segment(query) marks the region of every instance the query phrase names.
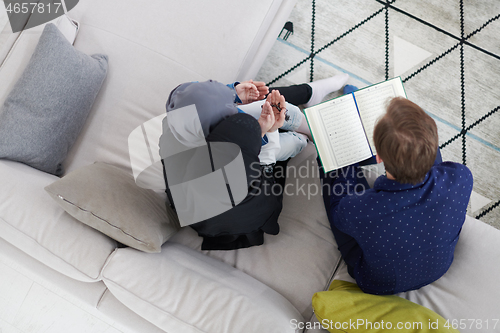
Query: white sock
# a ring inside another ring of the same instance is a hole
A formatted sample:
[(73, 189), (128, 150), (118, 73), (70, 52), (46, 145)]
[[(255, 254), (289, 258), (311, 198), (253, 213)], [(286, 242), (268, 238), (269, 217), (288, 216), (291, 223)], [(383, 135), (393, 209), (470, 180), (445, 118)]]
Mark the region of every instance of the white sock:
[(311, 86), (312, 90), (312, 95), (310, 99), (303, 107), (309, 107), (317, 104), (323, 101), (324, 97), (329, 94), (335, 91), (339, 90), (344, 86), (348, 79), (349, 75), (345, 73), (328, 78), (308, 83), (307, 84)]

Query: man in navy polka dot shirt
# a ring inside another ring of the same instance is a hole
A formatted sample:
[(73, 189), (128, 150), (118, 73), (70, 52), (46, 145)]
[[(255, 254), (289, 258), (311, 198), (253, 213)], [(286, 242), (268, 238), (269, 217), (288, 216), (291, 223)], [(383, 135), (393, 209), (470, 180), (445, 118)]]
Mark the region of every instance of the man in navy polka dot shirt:
[(384, 162), (386, 174), (376, 179), (374, 187), (370, 189), (359, 168), (355, 165), (322, 175), (324, 201), (330, 223), (340, 251), (348, 266), (349, 273), (364, 292), (375, 294), (392, 294), (420, 288), (440, 278), (449, 268), (453, 260), (454, 251), (463, 223), (474, 179), (468, 168), (461, 164), (442, 161), (438, 146), (437, 128), (435, 122), (418, 106), (405, 98), (394, 98), (388, 105), (386, 114), (377, 122), (374, 132), (374, 140), (377, 153), (377, 162)]

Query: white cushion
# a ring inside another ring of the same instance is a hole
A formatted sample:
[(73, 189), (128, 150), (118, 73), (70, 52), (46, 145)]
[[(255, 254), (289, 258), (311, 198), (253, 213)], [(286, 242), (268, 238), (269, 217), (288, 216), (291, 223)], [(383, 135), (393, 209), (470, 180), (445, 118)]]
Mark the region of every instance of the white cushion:
[[(228, 0), (213, 0), (208, 2), (204, 0), (176, 1), (152, 0), (147, 1), (99, 0), (82, 0), (71, 12), (70, 16), (81, 23), (80, 34), (90, 26), (114, 35), (116, 39), (127, 39), (130, 45), (134, 44), (169, 59), (173, 62), (183, 65), (188, 71), (199, 74), (207, 79), (211, 78), (224, 81), (234, 79), (250, 52), (254, 52), (257, 47), (254, 43), (259, 43), (263, 33), (274, 21), (270, 18), (276, 15), (283, 0), (263, 0), (251, 3)], [(131, 48), (131, 54), (117, 54), (140, 63), (140, 58), (134, 58), (135, 50)], [(77, 47), (82, 44), (79, 35), (74, 43)], [(113, 46), (101, 44), (99, 38), (96, 42), (99, 46), (108, 48)], [(221, 49), (231, 54), (221, 54)], [(131, 62), (131, 66), (138, 65)]]
[(0, 236), (13, 245), (52, 268), (68, 276), (81, 281), (92, 282), (100, 279), (100, 272), (108, 257), (116, 247), (116, 242), (97, 231), (79, 222), (67, 213), (45, 192), (44, 187), (59, 179), (58, 177), (39, 171), (21, 163), (4, 160), (0, 160), (0, 223)]
[(120, 332), (154, 333), (166, 333), (162, 330), (134, 312), (114, 297), (107, 288), (102, 295), (98, 305), (97, 304), (97, 309), (104, 314), (108, 318), (115, 321), (114, 327)]
[[(329, 224), (320, 190), (320, 183), (316, 159), (317, 154), (313, 145), (309, 143), (304, 150), (289, 162), (288, 167), (289, 173), (286, 184), (286, 190), (283, 203), (283, 209), (279, 218), (280, 232), (277, 236), (265, 235), (264, 244), (260, 246), (230, 251), (204, 251), (202, 252), (239, 269), (277, 291), (288, 299), (301, 313), (303, 317), (310, 318), (312, 314), (311, 300), (314, 293), (327, 289), (337, 264), (340, 259), (340, 255)], [(202, 239), (191, 228), (184, 228), (168, 241), (179, 243), (200, 251)]]
[(162, 252), (158, 254), (147, 254), (131, 248), (117, 249), (111, 257), (103, 272), (103, 281), (115, 297), (132, 310), (160, 328), (167, 332), (199, 333), (204, 332), (231, 333), (236, 332), (258, 332), (275, 333), (296, 332), (289, 323), (293, 320), (302, 321), (301, 315), (283, 296), (237, 269), (181, 245), (167, 242), (162, 248)]

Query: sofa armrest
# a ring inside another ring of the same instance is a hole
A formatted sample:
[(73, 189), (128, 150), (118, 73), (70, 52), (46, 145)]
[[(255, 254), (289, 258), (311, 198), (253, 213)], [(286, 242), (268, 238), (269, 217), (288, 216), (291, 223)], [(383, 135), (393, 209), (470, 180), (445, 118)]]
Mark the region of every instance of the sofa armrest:
[(107, 259), (117, 246), (116, 242), (98, 231), (78, 221), (63, 210), (47, 193), (43, 188), (59, 178), (21, 163), (0, 159), (0, 237), (34, 258), (57, 271), (74, 279), (85, 282), (94, 282), (100, 280), (100, 273)]
[(297, 332), (290, 323), (294, 321), (303, 322), (302, 316), (291, 303), (275, 291), (239, 270), (224, 263), (179, 244), (166, 242), (159, 254), (148, 254), (129, 248), (116, 249), (103, 271), (103, 281), (113, 295), (130, 309), (166, 332), (209, 332), (226, 333), (239, 332)]

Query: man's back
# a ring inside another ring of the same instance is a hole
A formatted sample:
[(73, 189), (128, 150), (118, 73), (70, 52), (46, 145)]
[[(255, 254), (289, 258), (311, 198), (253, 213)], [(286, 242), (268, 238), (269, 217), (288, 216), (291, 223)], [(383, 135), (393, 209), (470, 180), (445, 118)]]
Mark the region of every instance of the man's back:
[(353, 266), (353, 273), (360, 288), (366, 292), (378, 294), (391, 294), (419, 288), (436, 280), (444, 274), (452, 263), (454, 250), (464, 220), (473, 182), (471, 172), (464, 166), (455, 162), (435, 163), (423, 181), (416, 185), (399, 183), (384, 176), (378, 178), (373, 188), (366, 191), (361, 195), (346, 196), (341, 200), (333, 217), (335, 226), (341, 231), (353, 237), (362, 249), (362, 255)]

